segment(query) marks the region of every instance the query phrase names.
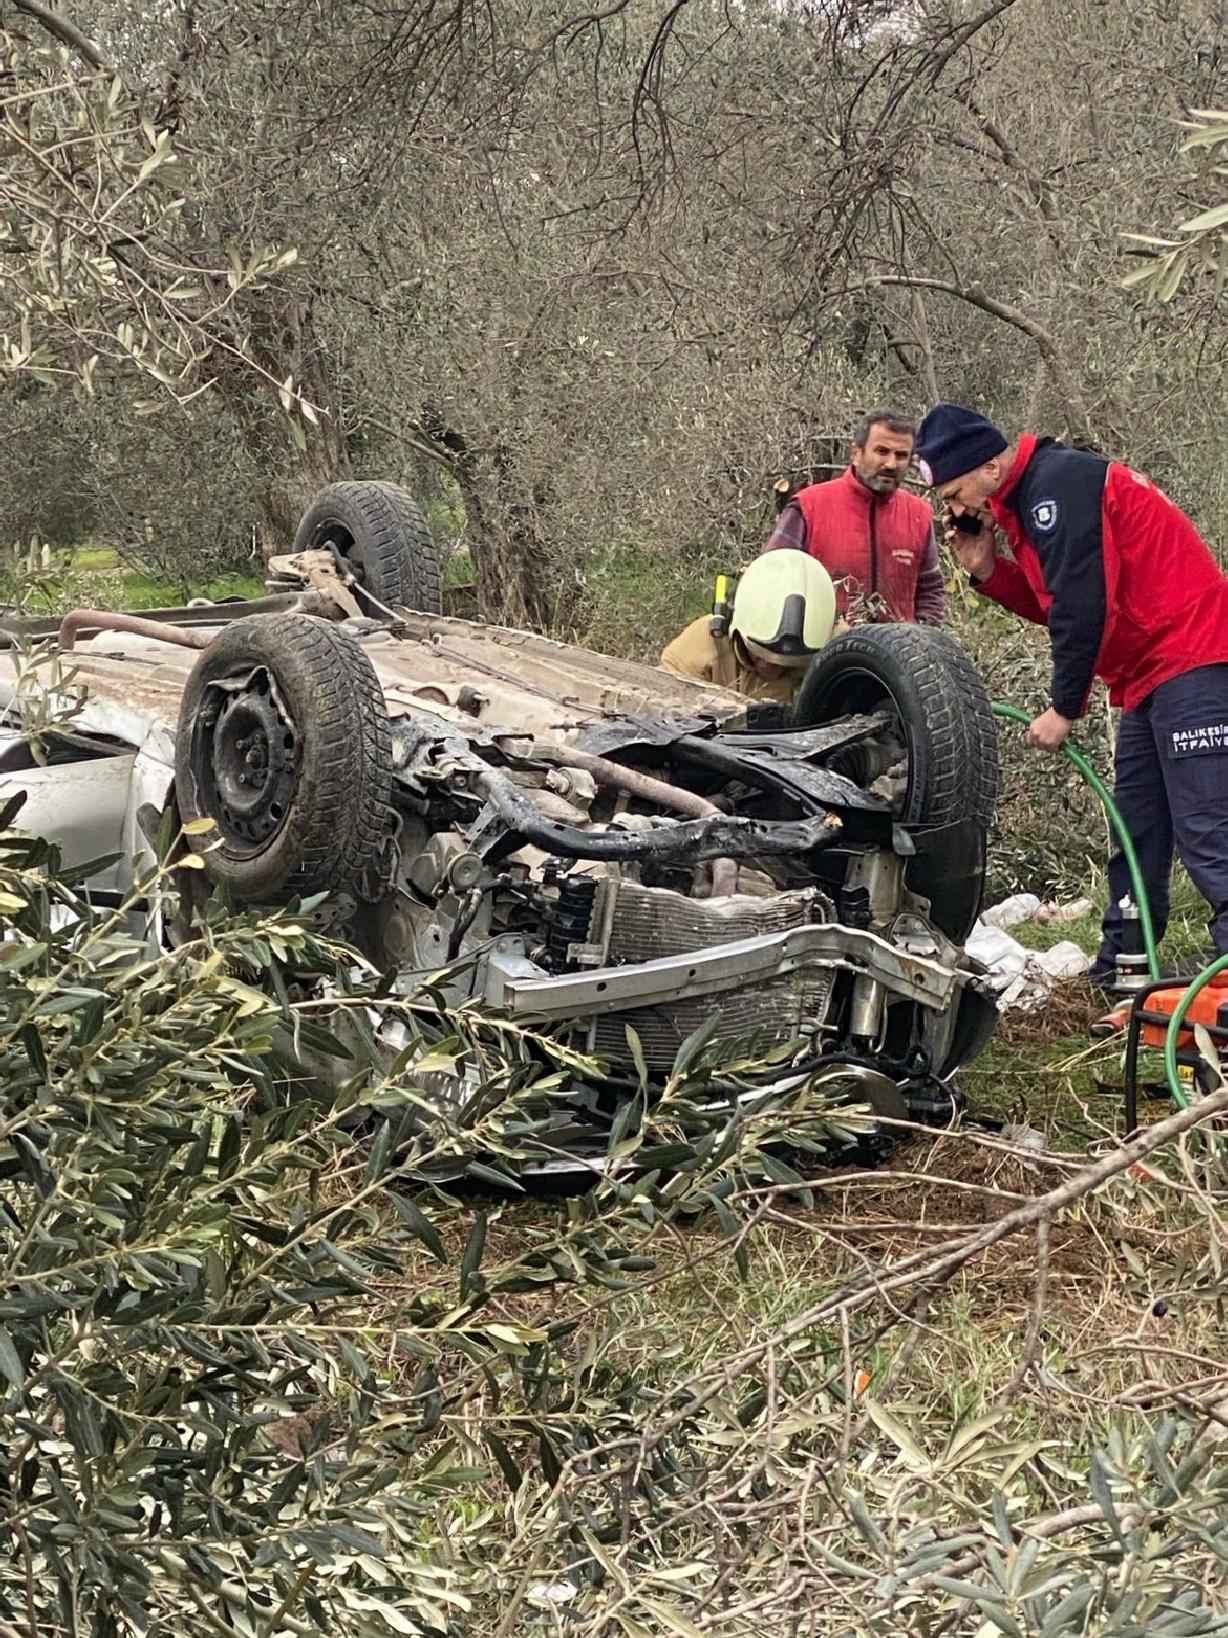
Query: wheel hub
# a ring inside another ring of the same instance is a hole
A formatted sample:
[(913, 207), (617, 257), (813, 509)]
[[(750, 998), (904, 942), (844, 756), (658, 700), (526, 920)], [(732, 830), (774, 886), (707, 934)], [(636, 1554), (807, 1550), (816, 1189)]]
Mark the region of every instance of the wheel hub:
[(267, 671), (256, 671), (239, 689), (220, 690), (201, 724), (208, 739), (204, 761), (207, 782), (213, 789), (204, 793), (211, 812), (227, 836), (242, 843), (261, 845), (277, 832), (290, 809), (295, 781), (297, 733), (275, 697)]

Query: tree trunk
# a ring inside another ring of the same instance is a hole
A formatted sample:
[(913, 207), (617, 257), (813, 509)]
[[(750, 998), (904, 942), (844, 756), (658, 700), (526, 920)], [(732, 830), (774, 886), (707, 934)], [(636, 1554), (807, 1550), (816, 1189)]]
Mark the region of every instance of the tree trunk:
[(478, 608), (482, 619), (539, 631), (550, 629), (553, 615), (547, 546), (535, 504), (508, 500), (497, 477), (469, 471), (464, 465), (456, 473), (467, 515), (469, 544), (474, 566)]
[(476, 446), (434, 406), (425, 404), (415, 433), (426, 442), (425, 452), (447, 467), (459, 488), (466, 513), (468, 543), (473, 563), (479, 617), (490, 621), (540, 631), (551, 629), (556, 613), (550, 570), (551, 555), (540, 517), (549, 497), (536, 488), (528, 493), (508, 446), (497, 441), (489, 450)]
[(292, 544), (298, 523), (314, 495), (327, 484), (349, 477), (352, 472), (348, 459), (340, 460), (322, 442), (312, 438), (302, 452), (292, 447), (282, 451), (281, 464), (271, 471), (262, 487), (261, 506), (266, 555), (289, 549)]
[(935, 365), (927, 310), (922, 291), (915, 290), (910, 293), (915, 332), (920, 352), (919, 364), (927, 402), (932, 406), (941, 400)]
[(250, 374), (224, 370), (218, 380), (261, 470), (266, 474), (262, 498), (265, 555), (291, 547), (298, 521), (313, 495), (325, 485), (351, 476), (352, 469), (327, 353), (314, 330), (313, 294), (267, 291), (254, 298), (247, 313), (250, 352), (278, 384), (290, 378), (292, 389), (311, 405), (319, 424), (313, 426), (295, 405), (288, 415), (274, 394), (253, 395)]

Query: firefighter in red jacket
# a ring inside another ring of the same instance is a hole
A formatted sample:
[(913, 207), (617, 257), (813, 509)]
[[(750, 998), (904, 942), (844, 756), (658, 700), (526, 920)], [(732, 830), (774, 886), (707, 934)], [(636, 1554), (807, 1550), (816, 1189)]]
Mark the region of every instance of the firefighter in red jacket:
[[(1107, 683), (1111, 705), (1122, 707), (1115, 762), (1115, 797), (1137, 852), (1158, 938), (1166, 928), (1173, 847), (1212, 909), (1210, 928), (1216, 952), (1228, 954), (1228, 579), (1186, 515), (1147, 479), (1127, 466), (1026, 433), (1011, 444), (993, 423), (963, 407), (940, 403), (927, 414), (918, 434), (918, 467), (948, 508), (948, 537), (978, 591), (1049, 630), (1052, 658), (1051, 704), (1027, 730), (1031, 744), (1055, 752), (1086, 710), (1093, 677)], [(1109, 903), (1092, 979), (1111, 980), (1122, 938), (1120, 904), (1132, 894), (1131, 877), (1120, 849), (1109, 862)], [(1004, 535), (1012, 556), (1000, 552), (994, 528)]]
[(786, 504), (765, 550), (802, 549), (823, 563), (836, 586), (838, 616), (847, 620), (903, 621), (940, 624), (945, 615), (945, 592), (930, 509), (924, 500), (901, 487), (914, 458), (915, 424), (889, 410), (871, 410), (854, 434), (851, 465), (838, 479), (801, 488)]

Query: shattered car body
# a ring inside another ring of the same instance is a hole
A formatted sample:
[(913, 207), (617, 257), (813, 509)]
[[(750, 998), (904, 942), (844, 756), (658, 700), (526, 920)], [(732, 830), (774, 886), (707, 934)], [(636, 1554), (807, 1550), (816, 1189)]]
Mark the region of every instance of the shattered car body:
[[(19, 718), (29, 683), (14, 647), (0, 654), (0, 793), (28, 792), (20, 824), (58, 841), (69, 864), (114, 853), (119, 859), (88, 884), (102, 899), (128, 891), (164, 812), (214, 819), (218, 832), (203, 850), (207, 873), (240, 901), (269, 906), (325, 892), (319, 915), (410, 997), (426, 975), (442, 973), (449, 1002), (479, 1002), (597, 1057), (623, 1087), (634, 1057), (657, 1084), (667, 1079), (681, 1043), (706, 1024), (715, 1041), (766, 1052), (789, 1048), (788, 1062), (829, 1077), (884, 1118), (947, 1121), (959, 1104), (954, 1075), (988, 1039), (995, 1011), (960, 943), (976, 914), (986, 817), (970, 809), (938, 822), (906, 814), (908, 734), (889, 698), (853, 688), (854, 709), (808, 724), (773, 722), (738, 696), (525, 633), (359, 599), (342, 565), (311, 551), (278, 561), (274, 596), (259, 603), (186, 608), (137, 619), (77, 612), (61, 626), (61, 659), (88, 694), (73, 718), (44, 738), (52, 753), (44, 767), (32, 758)], [(405, 1036), (392, 1013), (376, 1030), (391, 1060)], [(584, 1114), (597, 1129), (619, 1099)]]

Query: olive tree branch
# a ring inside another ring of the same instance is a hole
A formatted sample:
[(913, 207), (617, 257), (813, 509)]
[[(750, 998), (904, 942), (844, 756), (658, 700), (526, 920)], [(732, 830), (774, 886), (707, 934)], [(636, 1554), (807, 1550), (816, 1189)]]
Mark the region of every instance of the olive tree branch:
[(63, 44), (73, 50), (95, 69), (102, 69), (107, 66), (101, 48), (67, 17), (36, 0), (11, 0), (16, 9), (36, 21)]

